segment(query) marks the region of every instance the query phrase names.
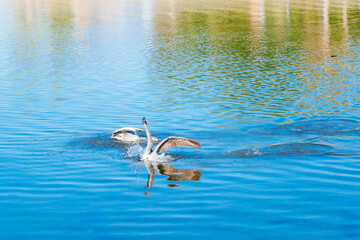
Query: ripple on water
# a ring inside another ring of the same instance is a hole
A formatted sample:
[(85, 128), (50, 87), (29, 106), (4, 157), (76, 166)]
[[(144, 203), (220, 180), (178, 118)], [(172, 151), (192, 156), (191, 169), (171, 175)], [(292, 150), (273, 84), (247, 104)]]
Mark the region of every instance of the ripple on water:
[(312, 120), (297, 120), (276, 125), (251, 126), (245, 129), (250, 133), (259, 134), (279, 134), (277, 135), (286, 134), (290, 135), (295, 134), (307, 134), (330, 135), (336, 135), (358, 133), (360, 132), (360, 122), (356, 120), (350, 119), (316, 119)]
[[(214, 1), (204, 5), (204, 1), (105, 1), (47, 1), (0, 1), (2, 8), (0, 36), (0, 239), (133, 239), (148, 238), (159, 239), (243, 239), (294, 239), (357, 239), (360, 234), (359, 154), (359, 120), (355, 116), (359, 116), (359, 5), (357, 0), (331, 1), (278, 1)], [(149, 118), (151, 129), (161, 139), (174, 134), (200, 141), (202, 149), (169, 150), (168, 154), (178, 160), (172, 162), (147, 164), (137, 159), (145, 143), (127, 145), (110, 138), (110, 128), (133, 125), (140, 126), (143, 115)], [(292, 119), (296, 116), (310, 116), (306, 119)], [(340, 57), (329, 58), (330, 53)], [(255, 123), (259, 125), (240, 129)]]
[(237, 151), (233, 151), (227, 154), (228, 156), (241, 157), (254, 157), (272, 155), (285, 155), (290, 156), (288, 155), (303, 156), (310, 156), (323, 155), (328, 154), (334, 151), (333, 147), (328, 145), (315, 143), (288, 143), (284, 144), (275, 144), (271, 146), (262, 148), (253, 148), (245, 149)]

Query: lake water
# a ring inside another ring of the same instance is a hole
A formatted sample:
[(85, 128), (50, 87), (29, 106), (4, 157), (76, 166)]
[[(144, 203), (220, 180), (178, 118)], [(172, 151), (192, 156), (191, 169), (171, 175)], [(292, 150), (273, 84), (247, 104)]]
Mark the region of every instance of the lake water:
[[(150, 0), (136, 1), (46, 0), (2, 0), (0, 8), (0, 239), (304, 239), (360, 239), (360, 2), (355, 0), (324, 1), (298, 0), (182, 1)], [(174, 148), (165, 152), (175, 160), (167, 163), (146, 164), (138, 159), (144, 144), (132, 146), (109, 139), (112, 131), (125, 126), (142, 127), (141, 118), (145, 116), (154, 136), (162, 139), (168, 136), (182, 136), (198, 141), (203, 148)]]

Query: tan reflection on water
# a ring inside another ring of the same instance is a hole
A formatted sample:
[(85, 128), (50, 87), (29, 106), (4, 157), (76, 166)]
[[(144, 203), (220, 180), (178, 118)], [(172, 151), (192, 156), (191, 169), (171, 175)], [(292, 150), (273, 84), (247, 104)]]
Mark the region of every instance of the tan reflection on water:
[[(340, 75), (349, 74), (345, 71), (349, 68), (343, 61), (347, 55), (351, 54), (350, 45), (351, 46), (349, 32), (348, 17), (349, 0), (337, 1), (337, 8), (331, 8), (331, 1), (327, 0), (323, 0), (321, 8), (322, 16), (322, 28), (320, 32), (322, 36), (318, 43), (313, 45), (313, 49), (309, 49), (318, 55), (310, 55), (307, 63), (309, 71), (311, 75), (304, 79), (305, 85), (305, 90), (299, 102), (304, 109), (311, 109), (320, 110), (324, 114), (330, 114), (333, 112), (351, 111), (353, 109), (345, 110), (351, 100), (352, 82), (347, 79), (339, 78)], [(321, 115), (316, 111), (311, 111), (310, 115)], [(330, 17), (337, 17), (336, 21), (331, 22)], [(321, 66), (318, 68), (313, 66)], [(332, 25), (337, 26), (332, 28)]]
[[(155, 27), (164, 30), (168, 27), (174, 30), (181, 30), (181, 21), (188, 17), (185, 13), (192, 13), (197, 14), (199, 18), (206, 15), (206, 26), (211, 32), (218, 33), (223, 29), (220, 24), (224, 25), (228, 24), (222, 20), (227, 17), (229, 13), (233, 13), (233, 18), (239, 18), (250, 23), (250, 35), (255, 37), (251, 39), (251, 44), (261, 41), (267, 34), (282, 36), (289, 28), (299, 31), (299, 36), (304, 42), (304, 47), (316, 51), (320, 50), (326, 53), (331, 50), (331, 24), (329, 14), (334, 13), (333, 18), (342, 18), (344, 29), (342, 36), (346, 40), (348, 36), (347, 15), (347, 9), (350, 7), (355, 8), (357, 1), (355, 0), (345, 0), (336, 1), (324, 0), (317, 1), (309, 0), (302, 0), (298, 1), (286, 0), (234, 0), (222, 1), (188, 0), (178, 1), (156, 0), (154, 4), (154, 19)], [(341, 9), (342, 13), (338, 14), (338, 9)]]
[[(291, 106), (296, 110), (292, 114), (296, 115), (303, 112), (314, 114), (319, 107), (331, 112), (335, 105), (346, 105), (347, 99), (340, 93), (349, 87), (347, 83), (337, 82), (337, 78), (343, 62), (333, 60), (330, 56), (338, 56), (342, 60), (351, 53), (351, 41), (359, 30), (360, 22), (357, 13), (360, 8), (360, 1), (352, 0), (331, 1), (327, 0), (228, 0), (224, 1), (190, 0), (177, 1), (173, 0), (136, 1), (124, 0), (111, 0), (107, 1), (93, 0), (14, 0), (12, 4), (15, 15), (13, 19), (16, 38), (20, 43), (15, 46), (18, 67), (26, 76), (26, 71), (33, 71), (27, 66), (38, 65), (36, 58), (41, 51), (50, 51), (42, 58), (47, 58), (40, 74), (55, 71), (51, 76), (59, 83), (65, 72), (78, 67), (72, 60), (65, 64), (64, 59), (82, 59), (84, 52), (92, 50), (88, 47), (94, 40), (102, 42), (103, 36), (91, 36), (93, 27), (106, 28), (108, 24), (116, 23), (114, 31), (127, 24), (144, 28), (144, 38), (148, 47), (144, 58), (148, 58), (149, 88), (159, 92), (159, 98), (153, 105), (159, 112), (164, 111), (165, 118), (172, 109), (209, 108), (207, 104), (193, 103), (191, 97), (196, 98), (203, 89), (215, 90), (212, 96), (209, 90), (204, 95), (214, 102), (213, 109), (206, 114), (221, 114), (220, 108), (242, 114), (256, 114), (264, 112), (278, 116), (286, 116), (289, 112), (272, 108), (279, 106)], [(285, 77), (276, 75), (282, 72), (279, 66), (289, 67), (300, 66), (306, 68), (302, 74)], [(271, 84), (263, 83), (262, 73), (274, 71), (275, 75)], [(285, 90), (293, 87), (294, 80), (298, 85), (290, 95), (284, 95)], [(318, 71), (317, 67), (328, 63), (333, 66)], [(242, 107), (250, 105), (251, 113)], [(188, 102), (180, 107), (179, 102)], [(248, 76), (246, 71), (251, 71), (252, 75)], [(317, 109), (311, 107), (316, 102)], [(334, 101), (329, 105), (329, 99)]]
[[(137, 7), (134, 5), (139, 5), (143, 1), (115, 0), (109, 0), (105, 1), (97, 0), (63, 0), (59, 1), (55, 0), (15, 0), (13, 3), (13, 7), (19, 11), (20, 11), (18, 15), (24, 17), (25, 22), (29, 23), (33, 22), (34, 19), (44, 17), (48, 17), (62, 21), (65, 19), (69, 20), (78, 25), (100, 24), (103, 23), (116, 21), (118, 22), (124, 20), (127, 14), (132, 14)], [(46, 22), (42, 23), (46, 25)]]
[[(156, 172), (161, 175), (167, 176), (169, 177), (165, 180), (178, 182), (179, 181), (199, 181), (201, 176), (201, 171), (197, 169), (182, 169), (176, 168), (171, 165), (167, 163), (154, 163), (147, 161), (145, 161), (145, 167), (146, 167), (149, 174), (147, 183), (146, 188), (151, 188), (153, 185), (155, 177)], [(177, 187), (181, 185), (176, 184), (169, 184), (166, 186), (171, 187)], [(149, 194), (151, 193), (147, 192), (145, 194), (146, 196), (151, 195)]]
[[(166, 106), (179, 104), (179, 99), (183, 100), (185, 94), (189, 99), (187, 104), (175, 108), (197, 108), (199, 104), (192, 104), (192, 98), (196, 99), (200, 90), (208, 88), (209, 92), (204, 93), (214, 102), (211, 106), (215, 109), (207, 114), (219, 114), (221, 108), (242, 114), (256, 114), (265, 110), (269, 114), (285, 117), (290, 111), (276, 112), (278, 106), (293, 106), (293, 115), (308, 114), (324, 114), (335, 111), (342, 111), (348, 100), (342, 89), (349, 89), (349, 83), (338, 81), (338, 76), (345, 67), (343, 60), (350, 54), (351, 38), (350, 33), (358, 32), (360, 20), (356, 14), (359, 8), (359, 1), (343, 0), (338, 1), (322, 0), (318, 1), (306, 0), (295, 1), (289, 0), (275, 0), (205, 1), (201, 0), (185, 1), (174, 1), (156, 0), (154, 10), (154, 18), (153, 45), (160, 47), (151, 51), (151, 66), (158, 73), (163, 73), (164, 82), (157, 76), (149, 82), (150, 88), (161, 91), (170, 91), (171, 95), (160, 99), (154, 106), (158, 111), (165, 111)], [(286, 69), (301, 66), (301, 73), (289, 73), (286, 79), (281, 74), (281, 65)], [(262, 72), (274, 72), (272, 84), (266, 85), (261, 77)], [(280, 89), (294, 88), (294, 82), (298, 85), (291, 94), (286, 95)], [(242, 107), (247, 105), (255, 112), (249, 113)], [(255, 74), (248, 76), (246, 70), (250, 70)], [(251, 67), (245, 68), (244, 63)], [(277, 79), (278, 73), (282, 79)], [(225, 106), (224, 101), (230, 103)]]
[[(357, 7), (358, 1), (352, 0), (342, 0), (338, 1), (322, 0), (318, 1), (306, 0), (295, 1), (287, 0), (230, 0), (224, 1), (186, 0), (180, 1), (170, 0), (156, 0), (152, 3), (148, 1), (112, 0), (107, 1), (93, 0), (65, 0), (61, 1), (47, 0), (16, 0), (13, 5), (17, 13), (17, 25), (20, 31), (26, 30), (24, 26), (37, 25), (47, 25), (49, 21), (41, 21), (41, 18), (47, 17), (51, 19), (49, 28), (59, 27), (66, 28), (73, 26), (105, 24), (112, 22), (126, 22), (126, 16), (138, 15), (145, 20), (143, 24), (147, 24), (147, 21), (153, 21), (155, 34), (160, 34), (167, 29), (172, 29), (176, 33), (184, 27), (180, 24), (185, 20), (191, 20), (187, 30), (203, 25), (211, 32), (218, 34), (226, 30), (238, 30), (236, 29), (227, 29), (228, 22), (224, 21), (229, 17), (233, 20), (241, 19), (242, 22), (249, 22), (249, 27), (246, 31), (251, 37), (247, 48), (255, 50), (270, 44), (266, 42), (270, 39), (281, 44), (290, 28), (296, 30), (295, 34), (302, 40), (302, 47), (312, 52), (319, 53), (321, 57), (318, 61), (324, 60), (338, 43), (347, 43), (349, 38), (349, 31), (347, 11), (349, 7)], [(334, 18), (339, 18), (342, 22), (342, 29), (332, 29), (332, 24), (329, 14)], [(194, 13), (199, 18), (205, 17), (205, 23), (194, 17), (192, 21), (186, 13)], [(265, 52), (256, 52), (261, 56)], [(227, 47), (218, 45), (217, 47)], [(226, 40), (223, 44), (227, 44)]]

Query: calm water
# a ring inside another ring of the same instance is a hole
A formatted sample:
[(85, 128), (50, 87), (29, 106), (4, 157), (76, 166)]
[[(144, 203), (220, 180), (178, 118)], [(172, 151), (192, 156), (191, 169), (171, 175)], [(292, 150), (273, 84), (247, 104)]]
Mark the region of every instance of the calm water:
[[(106, 1), (75, 0), (53, 1), (2, 0), (0, 4), (0, 185), (0, 239), (170, 239), (198, 238), (204, 239), (360, 239), (360, 56), (360, 1), (261, 0), (219, 1), (112, 0)], [(159, 140), (171, 135), (188, 137), (201, 143), (202, 149), (180, 148), (167, 151), (176, 161), (150, 165), (137, 160), (143, 146), (124, 145), (108, 138), (113, 130), (125, 126), (140, 126), (143, 115), (147, 117), (150, 129)]]

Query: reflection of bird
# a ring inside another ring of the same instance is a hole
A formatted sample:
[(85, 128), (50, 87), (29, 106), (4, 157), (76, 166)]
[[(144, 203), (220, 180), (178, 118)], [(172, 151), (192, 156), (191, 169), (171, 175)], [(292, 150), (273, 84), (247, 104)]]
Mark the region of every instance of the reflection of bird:
[[(149, 161), (145, 161), (145, 166), (147, 169), (149, 174), (147, 183), (146, 188), (151, 188), (153, 185), (155, 173), (155, 168), (159, 174), (162, 175), (168, 176), (169, 177), (165, 180), (172, 181), (199, 181), (201, 176), (201, 171), (197, 169), (181, 169), (175, 168), (172, 166), (168, 164), (164, 163), (157, 164)], [(173, 184), (171, 185), (167, 185), (169, 186), (173, 186)], [(178, 186), (180, 185), (175, 185)]]
[(145, 117), (144, 117), (142, 121), (146, 132), (147, 140), (147, 146), (141, 158), (143, 160), (156, 160), (156, 158), (160, 152), (167, 150), (174, 147), (183, 147), (188, 146), (197, 148), (201, 148), (200, 144), (196, 141), (181, 137), (173, 137), (175, 136), (168, 137), (156, 145), (153, 151), (152, 150), (154, 144), (151, 135), (150, 131), (149, 131)]
[[(139, 131), (143, 132), (144, 130), (140, 128), (130, 127), (123, 127), (113, 132), (111, 137), (124, 142), (137, 142), (141, 140), (145, 140), (146, 139), (145, 137), (141, 137), (136, 134), (137, 131)], [(152, 137), (153, 142), (159, 140), (155, 137)]]
[(200, 170), (194, 169), (184, 169), (174, 168), (174, 167), (166, 163), (156, 164), (156, 168), (159, 174), (168, 176), (169, 177), (165, 180), (174, 181), (198, 181), (200, 178), (201, 174)]

